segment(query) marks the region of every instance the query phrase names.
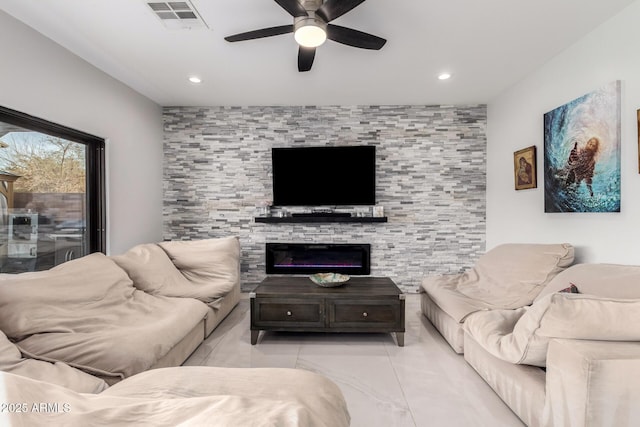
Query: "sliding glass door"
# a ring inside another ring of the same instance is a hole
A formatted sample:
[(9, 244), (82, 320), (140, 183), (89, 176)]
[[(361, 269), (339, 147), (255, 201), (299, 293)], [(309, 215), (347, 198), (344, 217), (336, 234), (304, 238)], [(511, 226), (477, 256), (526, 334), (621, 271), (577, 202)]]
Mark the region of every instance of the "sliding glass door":
[(105, 249), (104, 190), (104, 140), (99, 138), (12, 110), (0, 107), (0, 273), (11, 273), (44, 270), (64, 262), (87, 254)]

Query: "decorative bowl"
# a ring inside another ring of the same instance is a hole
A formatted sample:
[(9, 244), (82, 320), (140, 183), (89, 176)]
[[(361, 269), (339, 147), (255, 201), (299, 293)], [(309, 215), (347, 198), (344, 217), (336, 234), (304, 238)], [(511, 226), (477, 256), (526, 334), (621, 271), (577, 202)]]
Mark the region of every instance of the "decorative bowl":
[(333, 287), (340, 286), (347, 282), (350, 278), (350, 276), (342, 274), (332, 273), (316, 273), (318, 274), (311, 275), (310, 278), (316, 285), (323, 287)]

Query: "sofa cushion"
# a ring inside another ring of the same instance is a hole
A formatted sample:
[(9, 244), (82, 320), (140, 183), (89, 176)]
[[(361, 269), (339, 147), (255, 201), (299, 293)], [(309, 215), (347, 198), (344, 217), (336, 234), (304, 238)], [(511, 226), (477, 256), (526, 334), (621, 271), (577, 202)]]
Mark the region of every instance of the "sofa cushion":
[(136, 290), (126, 273), (101, 253), (96, 253), (61, 264), (47, 271), (31, 272), (16, 274), (2, 274), (0, 282), (0, 329), (16, 342), (34, 334), (71, 332), (74, 327), (89, 328), (95, 321), (91, 318), (86, 318), (78, 325), (78, 314), (88, 310), (95, 311), (109, 304), (115, 305), (126, 302)]
[(549, 345), (546, 375), (546, 404), (543, 411), (543, 421), (538, 425), (551, 426), (581, 426), (585, 427), (606, 426), (616, 427), (623, 426), (640, 426), (640, 349), (640, 342), (609, 342), (604, 345), (601, 341), (579, 340), (552, 340)]
[(11, 275), (0, 281), (0, 329), (14, 341), (23, 354), (51, 362), (60, 361), (93, 373), (121, 378), (149, 369), (207, 316), (207, 306), (196, 299), (153, 296), (136, 289), (124, 270), (120, 269), (114, 262), (100, 252), (61, 264), (47, 271)]
[[(213, 415), (221, 426), (295, 426), (336, 427), (349, 425), (348, 407), (338, 386), (325, 376), (302, 369), (270, 368), (237, 368), (190, 366), (176, 368), (158, 369), (145, 372), (112, 386), (103, 396), (143, 399), (183, 399), (193, 397), (200, 398), (208, 396), (240, 396), (247, 400), (247, 405), (238, 407), (236, 415), (248, 409), (253, 417), (241, 418), (229, 418), (224, 409)], [(277, 413), (277, 408), (283, 405), (287, 406), (294, 403), (303, 406), (309, 412), (310, 418), (292, 418), (288, 420), (271, 418), (271, 414)], [(271, 399), (271, 407), (263, 407), (253, 399)], [(211, 421), (205, 419), (205, 425), (212, 425)], [(190, 425), (200, 425), (192, 421)], [(231, 404), (226, 408), (231, 411)]]
[(640, 266), (608, 264), (593, 264), (577, 264), (570, 267), (560, 273), (551, 280), (541, 291), (535, 300), (541, 299), (548, 295), (558, 291), (567, 287), (572, 283), (577, 286), (581, 293), (616, 298), (640, 298)]
[[(131, 249), (124, 254), (110, 257), (113, 261), (126, 271), (136, 288), (151, 294), (178, 297), (198, 297), (198, 288), (194, 288), (191, 282), (178, 270), (164, 250), (156, 244), (141, 244)], [(206, 296), (199, 295), (206, 300)]]
[[(349, 427), (350, 417), (345, 400), (338, 386), (323, 376), (300, 369), (279, 369), (275, 368), (247, 369), (197, 367), (177, 367), (164, 369), (154, 369), (122, 382), (121, 386), (108, 393), (104, 392), (97, 395), (82, 394), (56, 385), (7, 373), (0, 372), (3, 402), (26, 404), (26, 411), (19, 413), (0, 412), (0, 424), (14, 426), (205, 426), (213, 427), (244, 426), (265, 427), (269, 426), (288, 427), (308, 426), (323, 427)], [(56, 409), (44, 412), (30, 410), (38, 402), (44, 402)]]
[(160, 247), (165, 251), (173, 263), (179, 270), (198, 290), (198, 294), (211, 299), (215, 299), (225, 296), (235, 287), (239, 287), (240, 279), (239, 259), (240, 255), (240, 245), (237, 237), (225, 237), (227, 238), (208, 239), (192, 241), (171, 241), (158, 243)]
[(98, 393), (104, 390), (108, 387), (104, 380), (91, 375), (60, 362), (52, 363), (23, 357), (18, 348), (11, 342), (8, 339), (4, 333), (0, 332), (0, 371), (8, 372), (37, 380), (44, 381), (62, 386), (80, 393)]
[(539, 366), (545, 366), (546, 362), (547, 349), (550, 339), (557, 338), (610, 341), (640, 341), (640, 299), (615, 299), (583, 294), (555, 293), (546, 296), (529, 307), (513, 310), (497, 310), (475, 313), (467, 318), (464, 329), (482, 346), (493, 355), (509, 362)]
[(557, 274), (572, 263), (574, 258), (574, 248), (568, 244), (503, 244), (489, 251), (478, 260), (474, 267), (461, 274), (429, 277), (423, 280), (422, 288), (439, 307), (460, 323), (470, 314), (479, 310), (505, 308), (513, 309), (525, 306), (531, 303), (543, 287)]

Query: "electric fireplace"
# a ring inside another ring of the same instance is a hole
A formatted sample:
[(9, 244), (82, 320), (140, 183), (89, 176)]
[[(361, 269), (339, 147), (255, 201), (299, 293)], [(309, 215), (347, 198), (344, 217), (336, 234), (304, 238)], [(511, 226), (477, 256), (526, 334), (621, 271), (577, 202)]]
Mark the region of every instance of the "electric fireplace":
[(266, 274), (310, 274), (328, 272), (332, 272), (353, 275), (370, 275), (370, 244), (309, 244), (287, 243), (266, 243)]

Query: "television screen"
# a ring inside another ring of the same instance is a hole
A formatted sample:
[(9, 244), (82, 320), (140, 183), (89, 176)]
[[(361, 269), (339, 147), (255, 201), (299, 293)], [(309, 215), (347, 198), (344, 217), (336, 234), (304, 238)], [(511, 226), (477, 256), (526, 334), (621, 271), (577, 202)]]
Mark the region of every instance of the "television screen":
[(375, 146), (341, 146), (339, 147), (272, 148), (273, 202), (274, 206), (330, 206), (375, 205)]

